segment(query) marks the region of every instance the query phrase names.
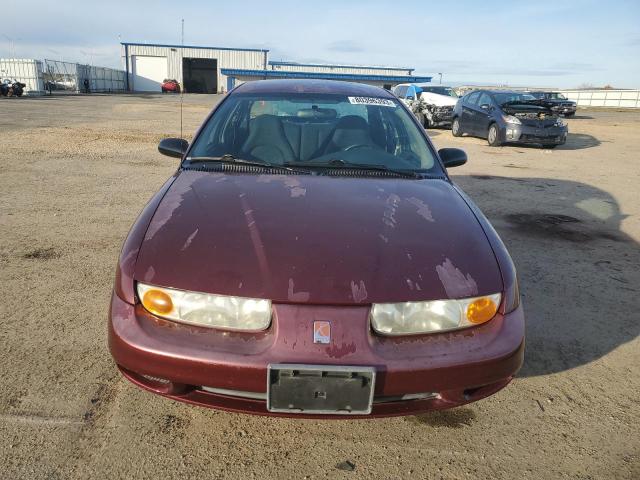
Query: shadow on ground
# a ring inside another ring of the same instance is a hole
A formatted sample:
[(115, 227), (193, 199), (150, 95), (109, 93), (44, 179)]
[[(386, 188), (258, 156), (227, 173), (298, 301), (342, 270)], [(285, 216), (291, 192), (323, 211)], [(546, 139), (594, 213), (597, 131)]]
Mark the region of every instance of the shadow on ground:
[(621, 230), (621, 221), (626, 217), (613, 197), (603, 190), (583, 183), (543, 178), (513, 178), (476, 175), (472, 176), (453, 176), (454, 180), (471, 196), (496, 228), (511, 253), (518, 271), (527, 324), (525, 363), (518, 376), (546, 375), (575, 368), (597, 360), (637, 337), (640, 332), (640, 325), (636, 308), (640, 282), (640, 245)]
[(572, 133), (568, 133), (566, 144), (557, 147), (558, 149), (565, 150), (574, 150), (590, 148), (599, 146), (602, 142), (592, 135), (584, 134)]

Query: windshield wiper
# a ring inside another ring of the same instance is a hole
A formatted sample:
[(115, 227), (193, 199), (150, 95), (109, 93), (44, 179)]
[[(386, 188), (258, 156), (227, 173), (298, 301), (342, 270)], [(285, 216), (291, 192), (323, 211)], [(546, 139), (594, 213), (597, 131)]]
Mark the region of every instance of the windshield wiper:
[(299, 167), (293, 168), (288, 164), (285, 165), (281, 164), (273, 164), (265, 161), (255, 160), (250, 160), (239, 158), (227, 153), (221, 156), (209, 156), (187, 157), (188, 164), (197, 163), (215, 162), (232, 163), (255, 166), (259, 166), (271, 169), (283, 169), (289, 171), (301, 171), (305, 173), (311, 174), (311, 171)]
[(365, 164), (353, 162), (349, 162), (342, 159), (335, 158), (329, 160), (326, 162), (291, 162), (284, 164), (288, 166), (294, 166), (301, 164), (307, 167), (334, 168), (337, 166), (342, 168), (347, 167), (362, 170), (367, 170), (380, 171), (395, 174), (401, 176), (412, 178), (425, 178), (424, 174), (415, 171), (390, 168), (385, 165), (377, 164)]

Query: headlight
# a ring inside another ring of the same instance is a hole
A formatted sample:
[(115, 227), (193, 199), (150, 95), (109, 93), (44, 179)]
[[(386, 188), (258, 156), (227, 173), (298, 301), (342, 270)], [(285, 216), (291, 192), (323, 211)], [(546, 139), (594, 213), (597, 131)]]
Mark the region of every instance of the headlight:
[(517, 117), (510, 115), (504, 115), (502, 116), (503, 120), (507, 123), (514, 124), (521, 124), (521, 122)]
[(501, 293), (486, 296), (455, 300), (440, 300), (421, 302), (374, 304), (371, 311), (371, 323), (374, 330), (382, 335), (404, 335), (419, 334), (460, 329), (487, 322), (495, 316), (501, 301)]
[(271, 319), (271, 300), (244, 298), (185, 291), (154, 286), (138, 283), (137, 288), (138, 295), (145, 309), (153, 314), (166, 319), (200, 326), (232, 330), (251, 331), (258, 331), (266, 329), (270, 325)]
[(555, 125), (559, 127), (563, 127), (564, 125), (564, 124), (561, 118), (558, 117), (556, 120)]

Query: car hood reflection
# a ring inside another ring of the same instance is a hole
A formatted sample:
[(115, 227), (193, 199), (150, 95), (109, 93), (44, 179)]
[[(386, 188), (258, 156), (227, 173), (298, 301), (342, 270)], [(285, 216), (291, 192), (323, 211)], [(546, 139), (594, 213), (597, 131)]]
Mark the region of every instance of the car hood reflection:
[(443, 180), (351, 178), (299, 175), (245, 175), (182, 171), (161, 202), (148, 228), (136, 265), (135, 278), (148, 283), (188, 290), (247, 297), (266, 298), (286, 303), (345, 304), (412, 301), (472, 296), (500, 292), (503, 285), (495, 257), (477, 220), (464, 201), (449, 183)]

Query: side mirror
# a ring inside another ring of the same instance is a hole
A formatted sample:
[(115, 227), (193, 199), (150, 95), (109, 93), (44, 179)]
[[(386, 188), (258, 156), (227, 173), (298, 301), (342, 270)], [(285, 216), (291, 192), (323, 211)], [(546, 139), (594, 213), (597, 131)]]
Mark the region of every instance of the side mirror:
[(161, 140), (158, 146), (158, 150), (161, 154), (166, 155), (172, 157), (181, 158), (186, 152), (188, 148), (189, 144), (186, 140), (178, 138), (166, 138)]
[(481, 107), (481, 109), (486, 110), (490, 110), (491, 106), (488, 104), (482, 104)]
[(467, 157), (466, 152), (462, 150), (457, 148), (443, 148), (438, 151), (438, 153), (443, 163), (446, 168), (450, 168), (463, 165), (467, 162)]

